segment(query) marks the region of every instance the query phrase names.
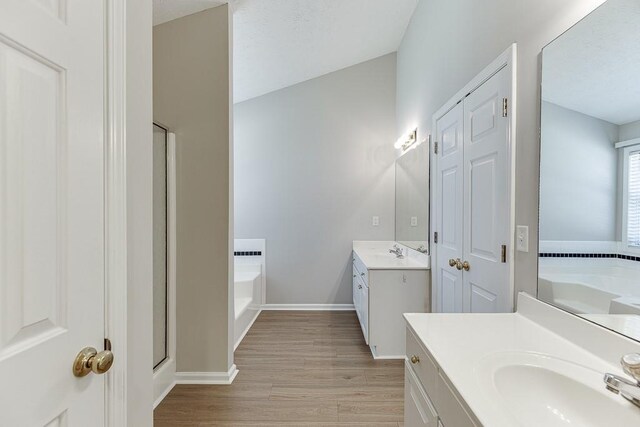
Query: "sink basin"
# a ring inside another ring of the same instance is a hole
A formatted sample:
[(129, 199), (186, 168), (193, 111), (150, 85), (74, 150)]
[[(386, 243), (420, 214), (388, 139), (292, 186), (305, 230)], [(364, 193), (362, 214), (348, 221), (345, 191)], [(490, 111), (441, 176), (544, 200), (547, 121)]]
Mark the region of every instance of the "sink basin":
[(487, 392), (487, 400), (499, 410), (507, 411), (513, 425), (530, 426), (635, 426), (640, 425), (640, 409), (634, 406), (621, 397), (606, 390), (602, 379), (604, 373), (561, 359), (538, 353), (514, 352), (502, 352), (492, 354), (480, 360), (474, 370), (479, 385)]

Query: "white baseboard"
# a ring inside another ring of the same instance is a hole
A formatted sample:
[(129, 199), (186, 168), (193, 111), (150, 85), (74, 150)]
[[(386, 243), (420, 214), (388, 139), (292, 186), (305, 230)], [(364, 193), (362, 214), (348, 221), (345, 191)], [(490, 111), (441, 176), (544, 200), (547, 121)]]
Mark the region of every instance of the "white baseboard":
[(253, 325), (257, 319), (262, 310), (260, 309), (259, 309), (254, 316), (247, 327), (239, 337), (235, 343), (234, 347), (234, 351), (235, 351)]
[(376, 360), (402, 360), (406, 359), (406, 355), (387, 355), (383, 356), (373, 355), (373, 358)]
[(265, 304), (262, 306), (262, 310), (279, 311), (354, 311), (355, 309), (353, 304)]
[(156, 408), (164, 399), (171, 391), (175, 386), (177, 382), (173, 381), (169, 385), (155, 400), (153, 405), (154, 411)]
[(174, 359), (169, 358), (153, 373), (153, 376), (154, 410), (175, 386), (175, 373), (176, 367)]
[(175, 375), (175, 384), (196, 384), (219, 385), (228, 385), (232, 383), (239, 371), (238, 370), (235, 364), (231, 366), (228, 372), (177, 372)]

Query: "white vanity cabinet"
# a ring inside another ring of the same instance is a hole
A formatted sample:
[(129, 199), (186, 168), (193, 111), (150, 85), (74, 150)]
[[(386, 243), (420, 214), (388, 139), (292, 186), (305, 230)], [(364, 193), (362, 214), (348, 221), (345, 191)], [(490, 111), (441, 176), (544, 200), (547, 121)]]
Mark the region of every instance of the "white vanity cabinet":
[(410, 329), (406, 329), (405, 390), (405, 426), (477, 427), (481, 425), (476, 419), (455, 390), (428, 353), (421, 345)]
[[(392, 264), (386, 264), (382, 266), (365, 260), (354, 249), (353, 256), (353, 301), (366, 343), (369, 345), (374, 358), (403, 359), (405, 354), (405, 341), (404, 336), (405, 324), (402, 313), (424, 313), (430, 311), (430, 282), (428, 267), (406, 261), (397, 267)], [(394, 257), (388, 257), (392, 262)]]

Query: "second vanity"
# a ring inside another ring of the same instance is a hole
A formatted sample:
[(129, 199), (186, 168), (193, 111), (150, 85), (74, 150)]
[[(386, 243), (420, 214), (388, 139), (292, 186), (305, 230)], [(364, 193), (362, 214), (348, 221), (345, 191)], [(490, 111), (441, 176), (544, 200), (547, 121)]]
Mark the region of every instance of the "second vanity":
[(396, 242), (375, 242), (353, 241), (353, 297), (354, 305), (365, 339), (371, 350), (373, 357), (377, 359), (403, 359), (405, 354), (404, 325), (403, 312), (423, 313), (430, 311), (430, 293), (429, 256), (415, 251), (411, 252), (405, 248), (402, 257), (390, 252)]
[(508, 427), (521, 426), (640, 426), (640, 409), (621, 396), (606, 389), (603, 379), (605, 373), (614, 374), (633, 382), (633, 378), (623, 372), (619, 358), (630, 353), (640, 353), (640, 343), (634, 341), (541, 302), (525, 294), (519, 294), (518, 312), (510, 314), (406, 314), (405, 405), (405, 426), (459, 427), (476, 426)]

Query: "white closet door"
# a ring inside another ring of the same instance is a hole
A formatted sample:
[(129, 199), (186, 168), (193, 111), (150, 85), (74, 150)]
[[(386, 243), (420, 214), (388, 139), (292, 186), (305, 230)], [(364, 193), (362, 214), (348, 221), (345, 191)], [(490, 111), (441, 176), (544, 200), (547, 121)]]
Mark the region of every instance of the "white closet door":
[(509, 240), (510, 219), (509, 180), (509, 119), (503, 116), (503, 99), (511, 97), (510, 76), (507, 68), (503, 68), (464, 100), (464, 191), (463, 260), (469, 263), (469, 270), (463, 272), (463, 308), (465, 312), (508, 312), (512, 310), (512, 299), (510, 287), (508, 263), (502, 261), (502, 245), (506, 245)]
[(463, 312), (463, 287), (462, 272), (455, 267), (450, 265), (449, 261), (460, 259), (463, 255), (463, 235), (462, 230), (463, 214), (463, 106), (461, 102), (436, 122), (436, 139), (439, 145), (437, 166), (436, 211), (436, 229), (438, 233), (437, 254), (436, 258), (437, 312)]

